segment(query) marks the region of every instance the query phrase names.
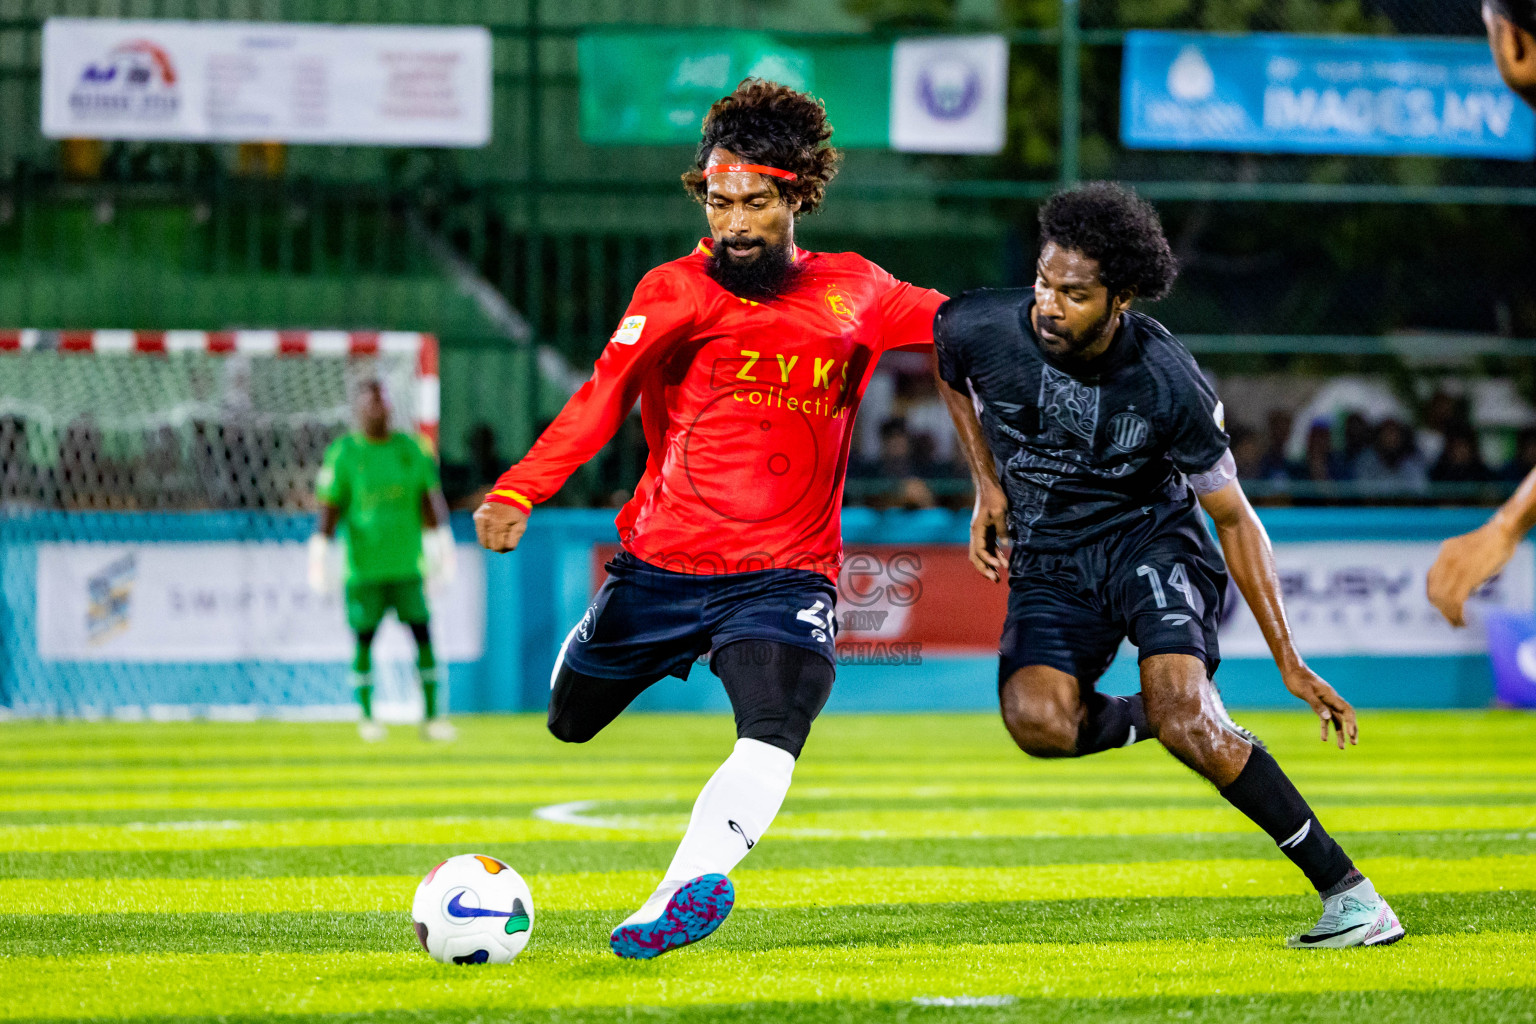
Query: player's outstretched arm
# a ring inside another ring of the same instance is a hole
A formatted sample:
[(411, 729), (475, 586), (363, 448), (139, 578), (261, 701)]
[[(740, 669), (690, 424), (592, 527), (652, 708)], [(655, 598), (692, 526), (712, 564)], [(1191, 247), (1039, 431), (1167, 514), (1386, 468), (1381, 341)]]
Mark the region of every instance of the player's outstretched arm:
[(1514, 494), (1482, 527), (1469, 533), (1448, 539), (1441, 545), (1437, 558), (1428, 575), (1427, 586), (1429, 599), (1453, 626), (1465, 626), (1464, 605), (1470, 594), (1503, 568), (1513, 555), (1519, 543), (1536, 524), (1536, 471), (1532, 471)]
[(626, 315), (596, 362), (590, 379), (572, 396), (524, 457), (497, 480), (474, 516), (480, 543), (494, 552), (512, 551), (522, 534), (532, 507), (554, 495), (577, 468), (591, 460), (614, 436), (639, 397), (643, 383), (679, 341), (691, 333), (697, 301), (697, 292), (668, 264), (649, 272), (637, 287)]
[[(1296, 649), (1284, 611), (1271, 543), (1263, 526), (1235, 477), (1235, 467), (1223, 472), (1220, 464), (1209, 473), (1199, 475), (1207, 480), (1193, 480), (1203, 508), (1211, 516), (1230, 571), (1265, 638), (1288, 690), (1308, 704), (1321, 721), (1321, 738), (1327, 742), (1331, 722), (1339, 749), (1357, 742), (1358, 728), (1354, 709), (1331, 686), (1307, 666)], [(1210, 482), (1222, 482), (1219, 488), (1209, 489)], [(1230, 454), (1223, 456), (1223, 463), (1231, 459)]]
[(973, 566), (992, 582), (998, 582), (1007, 571), (1007, 560), (998, 551), (999, 540), (1007, 538), (1006, 518), (1008, 509), (1007, 497), (999, 482), (992, 454), (986, 442), (970, 395), (959, 392), (940, 376), (938, 389), (947, 406), (973, 479), (976, 495), (971, 524), (969, 554)]

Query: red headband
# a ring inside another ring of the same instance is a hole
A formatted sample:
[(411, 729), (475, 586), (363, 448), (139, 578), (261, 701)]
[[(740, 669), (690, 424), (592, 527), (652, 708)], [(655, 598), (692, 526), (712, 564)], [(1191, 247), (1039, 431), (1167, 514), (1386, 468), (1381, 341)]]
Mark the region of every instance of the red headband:
[(789, 181), (797, 180), (798, 175), (792, 172), (764, 165), (754, 164), (713, 164), (705, 167), (702, 174), (706, 177), (718, 173), (752, 172), (771, 176)]

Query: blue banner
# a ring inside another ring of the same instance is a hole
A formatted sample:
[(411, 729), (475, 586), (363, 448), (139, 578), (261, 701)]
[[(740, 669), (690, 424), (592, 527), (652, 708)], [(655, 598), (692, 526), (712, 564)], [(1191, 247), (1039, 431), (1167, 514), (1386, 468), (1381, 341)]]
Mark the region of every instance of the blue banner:
[(1529, 160), (1536, 154), (1536, 116), (1503, 85), (1485, 43), (1360, 37), (1323, 38), (1276, 34), (1237, 36), (1137, 31), (1127, 33), (1123, 69), (1121, 135), (1130, 148), (1392, 155), (1441, 155)]

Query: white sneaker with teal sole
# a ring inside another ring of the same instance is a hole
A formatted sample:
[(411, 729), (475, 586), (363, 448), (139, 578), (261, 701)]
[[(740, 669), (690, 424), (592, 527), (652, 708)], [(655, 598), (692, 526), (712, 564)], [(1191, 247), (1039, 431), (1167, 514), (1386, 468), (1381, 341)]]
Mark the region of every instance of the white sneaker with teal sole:
[(1291, 948), (1340, 948), (1385, 945), (1398, 941), (1404, 936), (1405, 930), (1388, 904), (1376, 891), (1369, 879), (1362, 879), (1359, 883), (1347, 890), (1324, 900), (1324, 911), (1318, 923), (1305, 934), (1289, 937), (1286, 944)]
[(710, 935), (722, 924), (734, 905), (735, 895), (733, 883), (723, 874), (714, 873), (697, 877), (682, 883), (664, 883), (639, 911), (613, 930), (610, 939), (611, 948), (617, 956), (627, 959), (649, 959), (676, 948), (694, 943)]

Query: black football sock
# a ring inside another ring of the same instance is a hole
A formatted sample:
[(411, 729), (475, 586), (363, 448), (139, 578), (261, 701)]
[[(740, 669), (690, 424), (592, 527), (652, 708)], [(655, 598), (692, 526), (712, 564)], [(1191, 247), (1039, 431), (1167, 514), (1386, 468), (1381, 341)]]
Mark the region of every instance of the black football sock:
[(1262, 748), (1254, 746), (1242, 771), (1232, 784), (1220, 790), (1222, 796), (1265, 831), (1300, 869), (1320, 893), (1329, 894), (1354, 871), (1354, 864), (1335, 840), (1327, 834), (1306, 802), (1272, 757)]
[(1076, 756), (1083, 756), (1153, 738), (1144, 710), (1143, 699), (1139, 693), (1129, 697), (1108, 696), (1093, 691), (1087, 698), (1087, 713), (1079, 728), (1076, 746)]

